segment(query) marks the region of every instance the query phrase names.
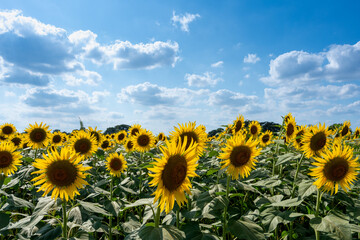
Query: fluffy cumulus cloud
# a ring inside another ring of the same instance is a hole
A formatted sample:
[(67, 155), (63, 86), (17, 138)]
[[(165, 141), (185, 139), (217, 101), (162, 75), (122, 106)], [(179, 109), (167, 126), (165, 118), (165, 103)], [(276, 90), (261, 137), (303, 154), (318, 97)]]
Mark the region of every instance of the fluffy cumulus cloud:
[(183, 15), (176, 15), (175, 11), (173, 11), (172, 22), (174, 26), (177, 26), (177, 24), (180, 24), (181, 30), (187, 32), (189, 32), (189, 24), (197, 18), (200, 18), (200, 15), (198, 14), (194, 14), (186, 13)]
[(258, 98), (257, 96), (253, 95), (249, 95), (249, 96), (244, 94), (224, 89), (221, 89), (211, 94), (209, 97), (208, 103), (211, 105), (224, 106), (236, 107), (243, 106), (243, 105), (255, 103)]
[(185, 75), (185, 79), (187, 82), (188, 86), (202, 87), (213, 86), (214, 86), (219, 82), (223, 81), (223, 79), (221, 78), (217, 78), (215, 73), (210, 72), (206, 72), (202, 75), (192, 74), (187, 74)]
[(243, 63), (250, 63), (254, 64), (259, 61), (260, 61), (260, 58), (255, 54), (247, 54), (249, 55), (245, 56), (243, 61), (245, 62)]

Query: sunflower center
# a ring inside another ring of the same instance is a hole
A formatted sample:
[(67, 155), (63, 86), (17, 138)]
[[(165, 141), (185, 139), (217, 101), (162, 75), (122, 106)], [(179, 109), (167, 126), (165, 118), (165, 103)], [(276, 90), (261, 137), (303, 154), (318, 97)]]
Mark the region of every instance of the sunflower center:
[(269, 141), (270, 137), (267, 133), (266, 136), (265, 134), (262, 138), (263, 143), (265, 143)]
[(100, 137), (99, 133), (95, 131), (91, 131), (91, 136), (94, 136), (95, 137), (97, 142), (99, 142), (100, 138)]
[(258, 128), (256, 126), (252, 126), (250, 129), (250, 131), (252, 135), (256, 135), (258, 131)]
[(142, 135), (137, 138), (137, 143), (142, 147), (144, 147), (148, 145), (150, 141), (150, 140), (149, 136), (145, 135)]
[(88, 153), (91, 148), (91, 143), (89, 139), (84, 138), (82, 139), (77, 140), (74, 146), (76, 152), (83, 154)]
[(6, 126), (2, 128), (2, 132), (7, 135), (12, 134), (14, 130), (13, 129), (13, 128), (9, 126)]
[(67, 187), (74, 183), (77, 177), (78, 173), (78, 171), (76, 167), (70, 162), (66, 160), (60, 160), (62, 161), (57, 161), (50, 164), (48, 167), (46, 174), (50, 182), (54, 185), (58, 187)]
[(239, 167), (244, 165), (250, 160), (251, 156), (251, 149), (247, 146), (236, 146), (238, 147), (234, 147), (230, 155), (230, 158), (231, 164), (235, 166), (235, 167)]
[(124, 139), (125, 138), (125, 134), (124, 133), (120, 133), (118, 136), (118, 140), (120, 141)]
[(134, 136), (138, 133), (139, 133), (139, 129), (136, 128), (131, 131), (131, 135)]
[(242, 122), (241, 121), (237, 121), (235, 125), (235, 133), (239, 131), (240, 130), (242, 126)]
[(286, 134), (288, 137), (292, 135), (294, 132), (294, 125), (290, 123), (289, 125), (288, 123)]
[(127, 143), (127, 147), (128, 149), (132, 149), (133, 148), (133, 144), (132, 141), (128, 141)]
[(60, 135), (55, 135), (53, 138), (53, 143), (60, 143), (62, 139)]
[(313, 136), (311, 137), (310, 144), (310, 148), (314, 151), (318, 151), (322, 149), (326, 144), (326, 136), (324, 132), (318, 132)]
[(121, 159), (117, 158), (113, 158), (110, 163), (111, 170), (112, 168), (114, 171), (118, 171), (121, 170), (122, 166), (122, 162)]
[(349, 130), (348, 126), (344, 126), (341, 132), (341, 135), (344, 136), (349, 132)]
[(31, 141), (36, 142), (34, 143), (39, 143), (43, 142), (46, 138), (46, 131), (44, 129), (40, 128), (35, 128), (32, 132), (31, 130), (30, 137)]
[(324, 174), (326, 177), (328, 179), (332, 181), (339, 181), (343, 179), (346, 175), (349, 169), (349, 165), (345, 158), (337, 157), (328, 162), (324, 167)]
[(299, 144), (301, 144), (301, 138), (304, 133), (303, 129), (302, 131), (301, 129), (296, 135), (296, 142)]
[(162, 175), (162, 178), (164, 186), (171, 192), (175, 190), (179, 187), (181, 186), (185, 179), (187, 174), (187, 163), (185, 157), (178, 154), (174, 155), (169, 158), (167, 163), (164, 168)]
[(355, 137), (358, 137), (360, 135), (360, 131), (356, 131), (355, 133)]
[(11, 165), (11, 164), (13, 160), (13, 158), (10, 152), (6, 151), (0, 151), (0, 168), (5, 168)]
[(185, 137), (185, 136), (187, 137), (187, 141), (185, 149), (189, 149), (188, 148), (192, 142), (196, 142), (197, 144), (198, 140), (198, 137), (196, 133), (192, 132), (185, 132), (180, 135), (181, 139), (181, 143), (183, 144)]
[(21, 142), (21, 139), (17, 137), (13, 138), (11, 140), (14, 144), (15, 146), (19, 146)]
[(106, 140), (102, 142), (101, 147), (102, 148), (108, 148), (109, 146), (109, 142), (110, 141)]

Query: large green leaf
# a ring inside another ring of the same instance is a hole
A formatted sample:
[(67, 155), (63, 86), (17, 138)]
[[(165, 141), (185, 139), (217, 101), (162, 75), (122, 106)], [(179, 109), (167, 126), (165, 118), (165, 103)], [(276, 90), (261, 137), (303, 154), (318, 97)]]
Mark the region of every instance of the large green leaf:
[(9, 194), (7, 201), (10, 206), (19, 207), (27, 207), (32, 209), (33, 207), (34, 209), (34, 205), (28, 201), (17, 197), (12, 194), (10, 196)]
[(125, 205), (125, 206), (124, 210), (134, 207), (146, 205), (151, 205), (152, 207), (154, 199), (155, 198), (143, 198), (138, 200), (133, 203)]
[(323, 217), (325, 218), (317, 217), (310, 220), (310, 224), (313, 229), (318, 231), (323, 232), (333, 233), (341, 239), (346, 240), (350, 240), (352, 239), (351, 230), (351, 226), (348, 221), (331, 214), (330, 215)]
[(177, 240), (184, 239), (185, 237), (185, 233), (175, 227), (170, 225), (166, 226), (162, 225), (156, 228), (152, 222), (151, 224), (147, 224), (143, 226), (138, 230), (126, 236), (126, 240), (134, 239), (134, 240), (138, 239), (147, 240)]
[(278, 207), (292, 207), (300, 205), (302, 203), (303, 199), (299, 198), (291, 198), (293, 199), (288, 199), (278, 202), (272, 203), (271, 206)]
[(57, 239), (62, 233), (62, 227), (60, 226), (55, 227), (57, 228), (52, 228), (52, 226), (48, 224), (47, 223), (46, 227), (43, 227), (36, 233), (41, 235), (35, 240), (50, 240)]
[(315, 183), (311, 180), (304, 180), (299, 184), (298, 193), (299, 197), (301, 197), (303, 199), (311, 195), (317, 191), (317, 187), (314, 185), (312, 184)]
[(277, 161), (276, 164), (276, 165), (280, 165), (286, 163), (290, 161), (295, 160), (301, 157), (301, 154), (296, 154), (291, 152), (289, 153), (285, 153), (287, 154), (281, 155), (279, 156)]
[(108, 216), (112, 215), (104, 209), (100, 207), (100, 205), (96, 203), (87, 202), (79, 200), (77, 200), (83, 208), (87, 211), (95, 213), (102, 214)]
[(240, 239), (254, 240), (265, 239), (264, 231), (263, 231), (262, 227), (246, 218), (243, 218), (236, 221), (232, 220), (230, 220), (228, 226), (231, 233)]
[(2, 212), (0, 212), (0, 229), (4, 228), (5, 227), (9, 224), (10, 220), (10, 215)]
[(197, 240), (219, 240), (221, 239), (217, 236), (213, 234), (206, 232), (202, 232), (201, 230), (198, 222), (193, 222), (193, 221), (185, 224), (181, 229), (185, 232), (186, 238), (186, 239)]

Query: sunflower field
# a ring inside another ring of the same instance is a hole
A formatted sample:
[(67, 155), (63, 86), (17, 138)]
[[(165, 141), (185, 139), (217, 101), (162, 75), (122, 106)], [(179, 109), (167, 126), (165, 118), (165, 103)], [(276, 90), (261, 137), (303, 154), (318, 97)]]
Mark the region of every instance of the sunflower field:
[(111, 239), (194, 239), (199, 240), (222, 239), (226, 240), (235, 239), (360, 239), (360, 183), (357, 175), (360, 170), (360, 127), (353, 130), (349, 121), (332, 128), (321, 123), (311, 126), (297, 126), (294, 116), (290, 113), (284, 117), (278, 132), (264, 131), (257, 120), (246, 124), (241, 114), (221, 132), (209, 137), (204, 126), (191, 122), (177, 125), (168, 136), (162, 132), (156, 136), (150, 131), (137, 124), (113, 134), (102, 134), (101, 130), (89, 127), (67, 134), (57, 131), (52, 133), (47, 123), (31, 124), (21, 134), (12, 123), (0, 124), (0, 239)]

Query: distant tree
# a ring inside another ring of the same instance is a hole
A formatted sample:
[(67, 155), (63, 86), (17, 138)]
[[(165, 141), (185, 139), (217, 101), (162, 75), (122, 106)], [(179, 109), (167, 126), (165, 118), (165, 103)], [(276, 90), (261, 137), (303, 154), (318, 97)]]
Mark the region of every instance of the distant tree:
[(85, 130), (84, 124), (83, 123), (80, 117), (79, 116), (80, 126), (80, 130)]
[(130, 125), (122, 124), (121, 125), (117, 125), (114, 127), (110, 127), (105, 130), (104, 134), (113, 134), (118, 132), (122, 130), (129, 131), (127, 130), (131, 127)]
[(217, 135), (217, 134), (222, 132), (225, 130), (223, 128), (219, 128), (214, 130), (209, 131), (208, 136), (209, 137), (211, 137)]

